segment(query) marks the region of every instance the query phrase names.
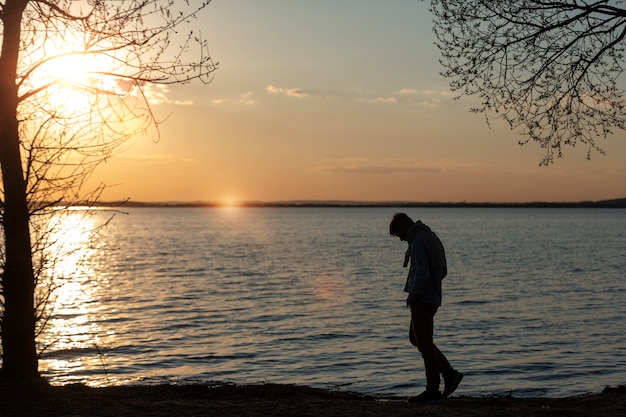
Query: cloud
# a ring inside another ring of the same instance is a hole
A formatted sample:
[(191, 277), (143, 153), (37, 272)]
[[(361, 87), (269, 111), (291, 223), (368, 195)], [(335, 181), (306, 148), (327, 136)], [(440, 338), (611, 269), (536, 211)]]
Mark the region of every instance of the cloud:
[(256, 101), (251, 97), (253, 97), (253, 93), (251, 92), (248, 92), (240, 94), (238, 103), (240, 104), (247, 105), (251, 105), (256, 103)]
[(282, 95), (290, 97), (301, 98), (309, 96), (303, 89), (299, 88), (289, 88), (277, 87), (271, 84), (265, 87), (266, 92), (270, 95)]
[(423, 107), (436, 108), (440, 107), (441, 103), (441, 100), (436, 98), (434, 99), (428, 100), (424, 100), (418, 103)]
[(188, 106), (193, 105), (193, 100), (174, 100), (169, 98), (170, 89), (167, 85), (157, 84), (145, 84), (143, 87), (143, 93), (151, 105), (156, 105), (171, 104), (183, 106)]
[(256, 100), (253, 97), (253, 93), (251, 92), (240, 93), (236, 99), (227, 99), (221, 98), (212, 100), (212, 104), (215, 105), (233, 104), (236, 105), (247, 105), (245, 106), (256, 104)]
[(375, 97), (371, 98), (359, 99), (359, 101), (365, 102), (371, 104), (375, 104), (379, 103), (386, 104), (394, 104), (398, 103), (398, 99), (395, 97)]
[[(331, 93), (325, 94), (317, 92), (312, 93), (301, 88), (287, 88), (269, 84), (264, 89), (266, 94), (270, 96), (282, 96), (300, 99), (304, 98), (323, 99), (327, 100), (340, 99), (355, 100), (359, 102), (371, 105), (395, 105), (404, 104), (415, 105), (428, 108), (439, 108), (449, 96), (453, 98), (454, 94), (445, 90), (418, 90), (410, 88), (404, 88), (398, 91), (386, 94), (370, 95), (363, 95), (356, 97), (350, 93)], [(239, 95), (236, 99), (222, 98), (217, 98), (211, 101), (213, 105), (221, 105), (232, 104), (247, 105), (258, 104), (252, 92), (247, 92)]]
[(191, 158), (187, 158), (178, 156), (174, 156), (170, 154), (149, 154), (135, 155), (121, 154), (116, 157), (117, 159), (135, 163), (138, 162), (149, 164), (176, 163), (182, 162), (186, 163), (195, 162), (195, 159)]
[(369, 104), (407, 104), (416, 105), (429, 108), (437, 108), (441, 106), (445, 100), (451, 97), (454, 97), (454, 93), (446, 90), (419, 90), (411, 88), (404, 88), (395, 92), (383, 95), (364, 97), (359, 97), (357, 101)]
[(324, 160), (316, 169), (317, 171), (333, 173), (334, 174), (353, 174), (376, 175), (416, 174), (421, 173), (439, 173), (449, 171), (447, 164), (439, 164), (425, 163), (403, 160), (383, 160), (379, 161), (359, 158), (348, 158), (339, 160)]
[(434, 90), (428, 89), (422, 90), (418, 90), (410, 88), (405, 88), (398, 91), (398, 94), (403, 95), (408, 95), (429, 96), (452, 97), (456, 96), (452, 91), (446, 90)]

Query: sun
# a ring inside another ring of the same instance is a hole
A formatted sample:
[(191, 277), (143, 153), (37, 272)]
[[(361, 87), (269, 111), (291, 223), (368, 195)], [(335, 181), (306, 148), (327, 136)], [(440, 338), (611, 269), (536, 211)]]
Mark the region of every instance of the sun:
[(43, 60), (32, 74), (30, 82), (34, 91), (39, 90), (44, 94), (44, 103), (48, 105), (55, 110), (55, 114), (70, 117), (78, 113), (88, 111), (92, 106), (88, 92), (97, 85), (97, 80), (94, 75), (98, 72), (93, 59), (79, 54), (73, 54), (67, 53)]
[(62, 40), (52, 37), (42, 39), (42, 45), (20, 58), (19, 78), (20, 113), (30, 114), (24, 125), (29, 132), (30, 141), (38, 143), (37, 148), (43, 152), (59, 147), (69, 152), (64, 153), (81, 159), (84, 155), (83, 150), (75, 151), (81, 147), (87, 146), (94, 150), (90, 155), (110, 156), (113, 149), (134, 135), (149, 134), (155, 120), (145, 90), (145, 83), (136, 77), (137, 66), (128, 59), (125, 51), (115, 49), (106, 39), (93, 44), (83, 41), (75, 34), (66, 36)]
[(22, 85), (24, 89), (37, 92), (38, 101), (46, 103), (53, 109), (55, 115), (70, 116), (87, 113), (97, 106), (97, 101), (112, 95), (123, 96), (131, 91), (129, 83), (124, 83), (120, 71), (123, 67), (123, 62), (118, 59), (106, 44), (102, 44), (94, 46), (85, 44), (79, 41), (77, 36), (68, 35), (64, 40), (46, 39), (45, 44), (30, 56), (25, 57), (24, 66), (32, 69), (27, 72), (28, 77)]
[(58, 56), (43, 64), (41, 77), (43, 81), (56, 82), (67, 87), (73, 86), (78, 87), (88, 86), (98, 79), (96, 75), (100, 72), (96, 57), (78, 53)]
[(117, 86), (119, 81), (108, 73), (113, 74), (112, 59), (108, 57), (90, 53), (78, 52), (59, 55), (47, 60), (41, 66), (36, 76), (36, 83), (48, 86), (49, 94), (55, 105), (72, 103), (73, 108), (88, 105), (88, 97), (97, 94), (118, 94)]
[(218, 204), (220, 208), (237, 208), (241, 206), (241, 201), (235, 197), (231, 196), (228, 196), (221, 199)]

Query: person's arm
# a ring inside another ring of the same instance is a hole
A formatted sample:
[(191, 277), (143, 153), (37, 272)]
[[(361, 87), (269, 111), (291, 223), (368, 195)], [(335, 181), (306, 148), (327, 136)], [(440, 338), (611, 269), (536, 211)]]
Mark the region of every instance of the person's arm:
[(411, 263), (410, 274), (412, 275), (409, 280), (409, 287), (407, 290), (409, 294), (407, 300), (407, 304), (418, 301), (420, 297), (424, 295), (428, 280), (430, 279), (430, 271), (428, 255), (425, 247), (421, 241), (416, 239), (411, 246)]

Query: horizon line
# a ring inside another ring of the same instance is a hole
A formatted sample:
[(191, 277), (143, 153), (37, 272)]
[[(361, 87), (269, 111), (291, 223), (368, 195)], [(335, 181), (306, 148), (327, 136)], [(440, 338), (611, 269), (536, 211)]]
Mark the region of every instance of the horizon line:
[(133, 201), (129, 199), (125, 200), (92, 202), (88, 204), (67, 204), (73, 206), (95, 206), (116, 207), (120, 206), (131, 207), (269, 207), (394, 207), (563, 207), (626, 208), (626, 197), (613, 199), (599, 200), (583, 200), (575, 202), (551, 201), (509, 202), (491, 202), (487, 201), (479, 202), (458, 201), (454, 202), (430, 201), (392, 201), (342, 200), (288, 200), (266, 201), (255, 200), (243, 201), (158, 201)]

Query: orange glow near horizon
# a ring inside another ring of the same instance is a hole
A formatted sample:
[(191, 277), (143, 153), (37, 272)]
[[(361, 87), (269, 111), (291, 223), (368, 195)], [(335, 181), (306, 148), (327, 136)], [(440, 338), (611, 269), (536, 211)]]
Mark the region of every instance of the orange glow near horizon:
[(232, 197), (225, 197), (217, 202), (217, 205), (222, 208), (231, 209), (237, 208), (241, 207), (242, 203), (241, 201), (236, 198)]

